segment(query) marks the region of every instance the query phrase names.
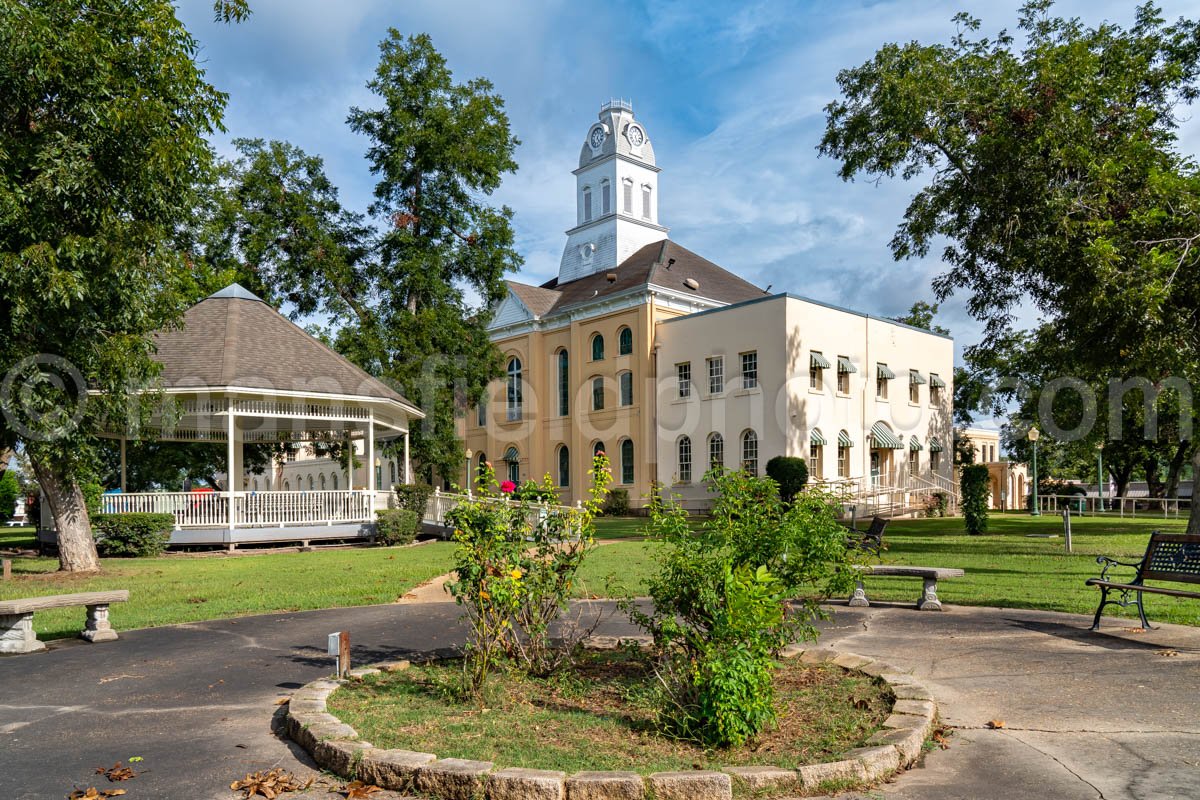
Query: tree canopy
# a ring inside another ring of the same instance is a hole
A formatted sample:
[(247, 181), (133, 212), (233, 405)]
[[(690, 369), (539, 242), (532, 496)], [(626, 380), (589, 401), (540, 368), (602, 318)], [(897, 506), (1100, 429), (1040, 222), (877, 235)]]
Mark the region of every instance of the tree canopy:
[[(985, 325), (985, 339), (966, 353), (969, 364), (1006, 359), (1005, 349), (1025, 344), (1012, 338), (1019, 314), (1032, 309), (1042, 317), (1045, 335), (1060, 343), (1059, 358), (1043, 365), (1041, 385), (1059, 375), (1079, 374), (1084, 382), (1139, 376), (1157, 387), (1177, 377), (1193, 383), (1200, 377), (1200, 281), (1197, 216), (1200, 206), (1200, 177), (1193, 157), (1178, 150), (1178, 108), (1195, 100), (1200, 59), (1200, 25), (1186, 18), (1167, 24), (1153, 4), (1140, 5), (1129, 29), (1106, 22), (1089, 28), (1079, 20), (1053, 15), (1050, 0), (1033, 0), (1019, 11), (1019, 38), (1003, 30), (993, 38), (979, 36), (981, 21), (963, 13), (954, 17), (959, 29), (947, 44), (886, 44), (866, 63), (838, 74), (842, 97), (829, 104), (821, 152), (839, 160), (842, 178), (898, 176), (921, 183), (891, 241), (896, 259), (924, 256), (941, 241), (946, 271), (934, 281), (938, 300), (965, 291), (969, 312)], [(1196, 466), (1200, 458), (1189, 431), (1182, 432)], [(1200, 532), (1200, 514), (1191, 523)]]

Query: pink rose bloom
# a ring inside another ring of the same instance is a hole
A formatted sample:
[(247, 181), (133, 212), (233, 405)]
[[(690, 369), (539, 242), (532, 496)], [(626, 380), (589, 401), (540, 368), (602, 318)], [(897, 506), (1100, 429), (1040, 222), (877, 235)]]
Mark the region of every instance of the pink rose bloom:
[(501, 492), (504, 493), (510, 494), (514, 492), (516, 488), (516, 484), (514, 482), (506, 480), (501, 483), (499, 487)]

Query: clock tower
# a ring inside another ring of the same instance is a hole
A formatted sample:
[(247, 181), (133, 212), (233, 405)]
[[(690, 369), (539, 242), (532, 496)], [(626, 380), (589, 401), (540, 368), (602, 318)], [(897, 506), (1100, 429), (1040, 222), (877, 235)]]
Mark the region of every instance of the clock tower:
[(576, 176), (577, 221), (575, 226), (567, 231), (568, 238), (560, 264), (559, 285), (599, 272), (610, 271), (635, 252), (648, 244), (666, 239), (668, 230), (658, 222), (658, 173), (651, 141), (643, 126), (635, 119), (631, 103), (613, 99), (602, 106), (597, 120), (588, 130), (580, 155)]

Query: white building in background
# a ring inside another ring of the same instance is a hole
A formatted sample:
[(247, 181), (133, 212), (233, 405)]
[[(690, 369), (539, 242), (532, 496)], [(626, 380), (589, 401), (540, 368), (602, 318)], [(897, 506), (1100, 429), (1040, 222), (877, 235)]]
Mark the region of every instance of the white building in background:
[[(317, 491), (364, 490), (368, 483), (367, 465), (363, 442), (354, 442), (356, 464), (352, 478), (339, 460), (315, 453), (311, 445), (301, 445), (285, 459), (268, 466), (261, 475), (247, 471), (243, 477), (243, 491)], [(403, 456), (395, 457), (377, 453), (375, 460), (375, 486), (386, 490), (399, 483), (405, 483), (408, 479), (405, 474)]]

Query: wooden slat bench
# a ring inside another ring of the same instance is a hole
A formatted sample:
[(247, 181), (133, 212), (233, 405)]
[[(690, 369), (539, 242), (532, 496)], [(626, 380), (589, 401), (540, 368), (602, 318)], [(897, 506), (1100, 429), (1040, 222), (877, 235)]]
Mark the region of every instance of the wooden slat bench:
[[(945, 568), (893, 565), (861, 565), (856, 568), (867, 574), (916, 577), (923, 579), (923, 591), (916, 605), (917, 610), (936, 611), (942, 610), (942, 606), (937, 594), (937, 580), (959, 578), (965, 575), (964, 570), (957, 568)], [(870, 607), (861, 578), (847, 604), (851, 607)]]
[[(1101, 599), (1090, 630), (1099, 630), (1102, 611), (1106, 605), (1116, 605), (1121, 607), (1136, 606), (1143, 628), (1150, 629), (1144, 608), (1142, 594), (1149, 593), (1200, 600), (1200, 592), (1164, 587), (1144, 585), (1144, 581), (1151, 580), (1195, 584), (1200, 584), (1200, 536), (1152, 532), (1145, 554), (1139, 562), (1126, 562), (1103, 556), (1097, 557), (1097, 563), (1103, 565), (1100, 577), (1087, 579), (1085, 585), (1100, 587)], [(1108, 570), (1114, 566), (1135, 567), (1135, 576), (1128, 583), (1108, 579)], [(1120, 599), (1110, 599), (1109, 594), (1114, 591), (1120, 594)]]
[(80, 636), (90, 642), (110, 641), (119, 638), (110, 625), (108, 614), (110, 604), (128, 601), (129, 590), (112, 590), (108, 591), (55, 595), (0, 601), (0, 653), (29, 653), (44, 649), (46, 645), (37, 639), (33, 626), (33, 616), (36, 611), (65, 607), (86, 606), (87, 614), (85, 626)]

